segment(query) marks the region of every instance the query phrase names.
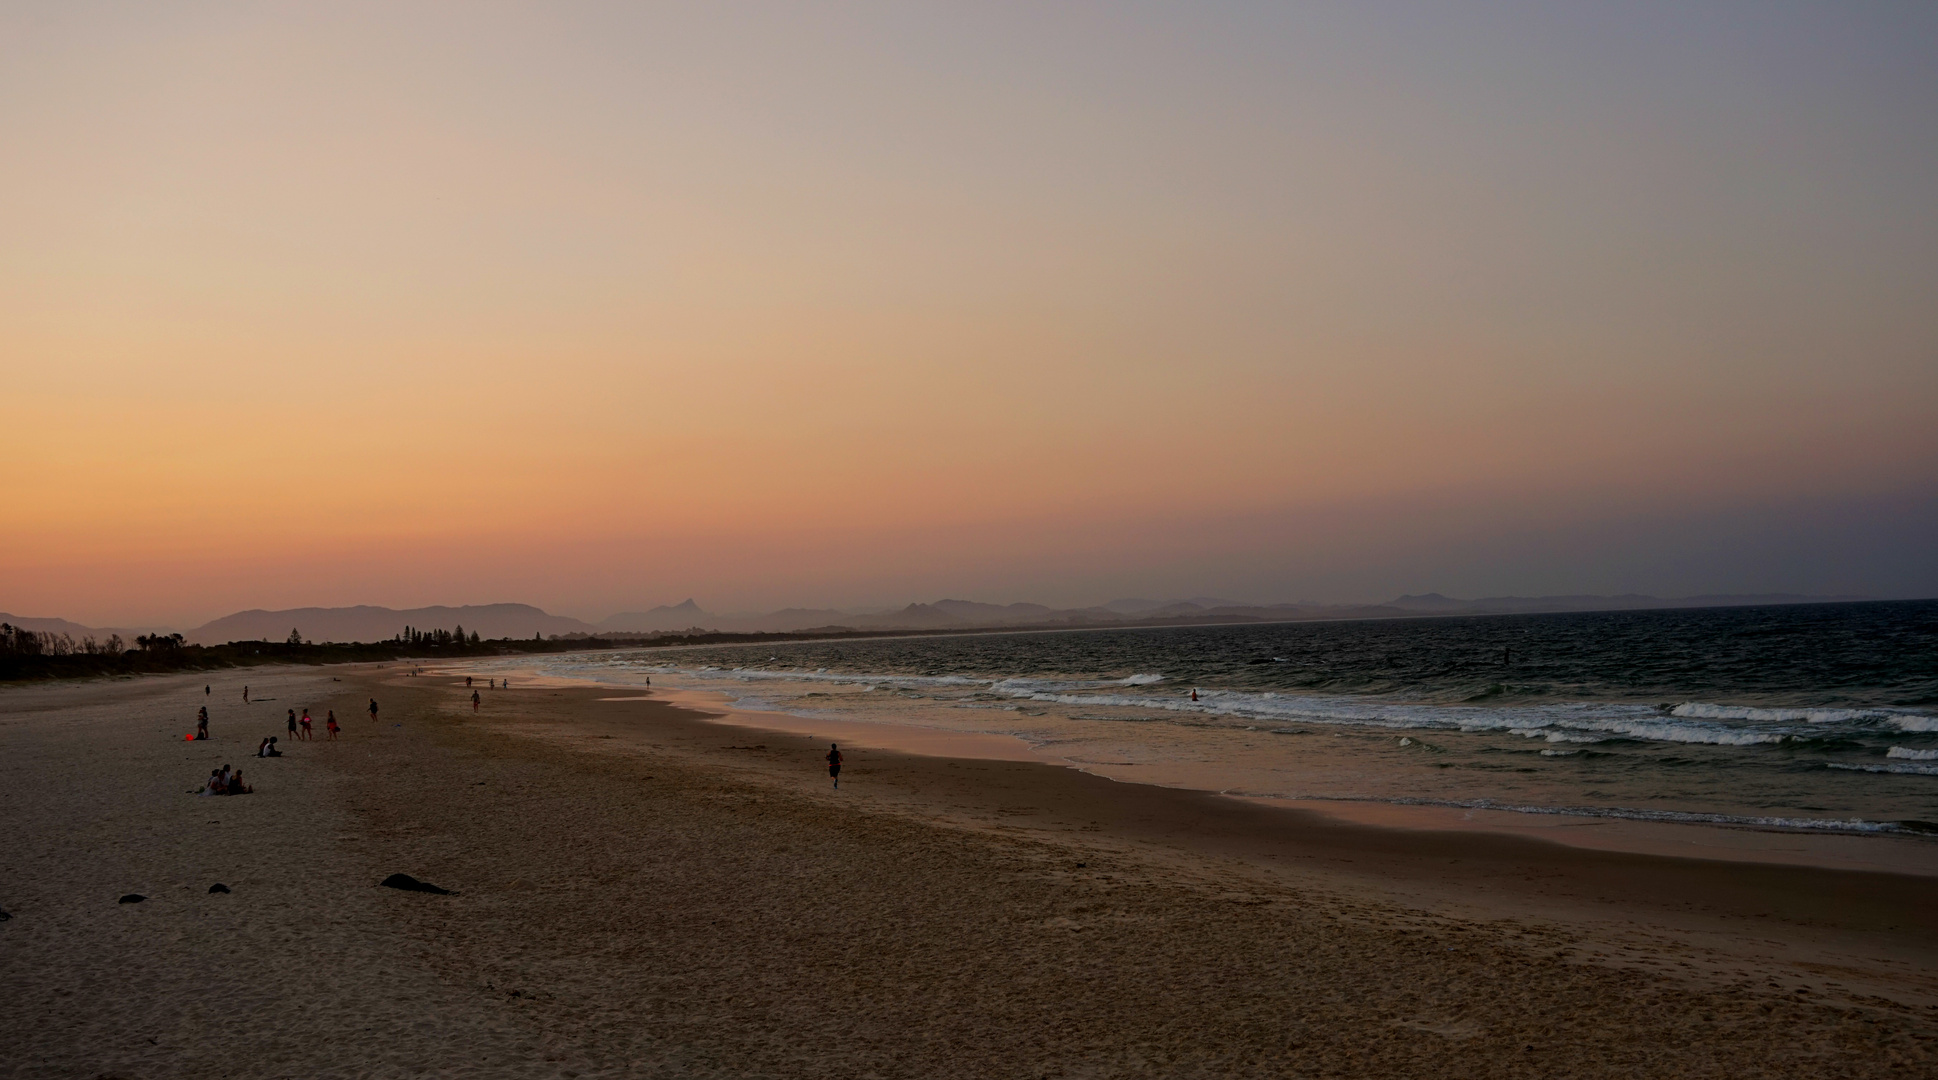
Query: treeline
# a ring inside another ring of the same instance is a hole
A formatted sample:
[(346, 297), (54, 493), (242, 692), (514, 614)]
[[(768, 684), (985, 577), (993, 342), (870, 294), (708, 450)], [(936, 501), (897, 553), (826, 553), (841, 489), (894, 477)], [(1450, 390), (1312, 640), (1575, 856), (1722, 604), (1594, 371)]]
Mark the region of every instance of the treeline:
[(408, 628), (388, 641), (369, 643), (314, 643), (294, 628), (284, 641), (244, 641), (208, 646), (188, 644), (180, 634), (138, 636), (131, 649), (115, 634), (103, 640), (27, 630), (0, 623), (0, 681), (146, 674), (294, 663), (314, 665), (412, 659), (601, 651), (620, 649), (895, 636), (906, 636), (906, 631), (837, 630), (776, 633), (658, 633), (637, 636), (576, 634), (550, 637), (483, 639), (474, 631)]

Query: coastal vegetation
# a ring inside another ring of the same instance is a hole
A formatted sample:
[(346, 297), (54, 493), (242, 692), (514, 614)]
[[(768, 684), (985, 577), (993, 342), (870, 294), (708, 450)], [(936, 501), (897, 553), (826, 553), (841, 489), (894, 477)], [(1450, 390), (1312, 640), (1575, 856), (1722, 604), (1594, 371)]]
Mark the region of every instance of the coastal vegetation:
[(765, 633), (679, 633), (535, 636), (531, 638), (483, 639), (475, 632), (407, 627), (390, 640), (367, 643), (313, 642), (294, 627), (286, 640), (236, 641), (213, 645), (190, 644), (179, 633), (138, 636), (130, 649), (117, 634), (101, 639), (30, 630), (0, 622), (0, 681), (126, 676), (276, 664), (325, 664), (549, 653), (615, 649), (894, 636), (904, 636), (905, 632), (840, 630), (829, 632)]

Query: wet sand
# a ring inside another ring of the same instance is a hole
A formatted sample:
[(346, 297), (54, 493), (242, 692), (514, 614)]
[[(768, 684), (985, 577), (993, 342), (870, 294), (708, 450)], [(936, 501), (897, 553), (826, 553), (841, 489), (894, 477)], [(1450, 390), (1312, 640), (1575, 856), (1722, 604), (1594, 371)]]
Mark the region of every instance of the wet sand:
[[(597, 688), (488, 689), (475, 715), (460, 681), (366, 669), (251, 670), (212, 682), (178, 677), (0, 690), (0, 909), (0, 990), (13, 1005), (3, 1076), (1344, 1076), (1904, 1076), (1938, 1071), (1938, 879), (1593, 850), (1497, 833), (1382, 828), (1191, 791), (1125, 784), (1033, 761), (916, 755), (851, 746), (838, 794), (819, 765), (825, 744)], [(299, 708), (335, 709), (347, 732), (264, 763), (242, 757)], [(184, 793), (224, 759), (244, 765), (256, 795), (201, 800)], [(441, 897), (375, 887), (399, 871), (458, 891)], [(218, 742), (182, 743), (205, 699)], [(242, 707), (242, 682), (273, 701)], [(370, 695), (384, 706), (374, 725), (361, 710)]]

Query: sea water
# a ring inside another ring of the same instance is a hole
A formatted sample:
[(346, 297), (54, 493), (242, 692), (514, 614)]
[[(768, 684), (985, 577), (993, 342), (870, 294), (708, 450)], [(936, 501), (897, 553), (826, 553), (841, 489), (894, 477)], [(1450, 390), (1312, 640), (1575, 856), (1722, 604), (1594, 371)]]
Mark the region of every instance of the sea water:
[(1377, 802), (1821, 831), (1938, 835), (1938, 600), (1737, 608), (1119, 629), (842, 640), (574, 654), (537, 660), (541, 673), (620, 685), (654, 684), (724, 693), (742, 709), (1018, 737), (1046, 757), (1115, 777), (1276, 798)]

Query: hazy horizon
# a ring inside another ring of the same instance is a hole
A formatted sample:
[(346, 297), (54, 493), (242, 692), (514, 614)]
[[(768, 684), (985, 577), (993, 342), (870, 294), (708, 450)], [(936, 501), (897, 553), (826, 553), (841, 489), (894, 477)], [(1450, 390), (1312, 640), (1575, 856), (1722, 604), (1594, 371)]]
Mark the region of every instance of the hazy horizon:
[(883, 607), (939, 597), (1076, 606), (1127, 596), (1355, 602), (1414, 594), (1938, 594), (1938, 97), (1938, 10), (1921, 4), (1846, 7), (1462, 5), (736, 8), (337, 6), (314, 10), (210, 2), (154, 9), (24, 3), (0, 13), (0, 427), (0, 610), (98, 625), (194, 625), (244, 608), (521, 602), (586, 619), (704, 596), (710, 611)]

